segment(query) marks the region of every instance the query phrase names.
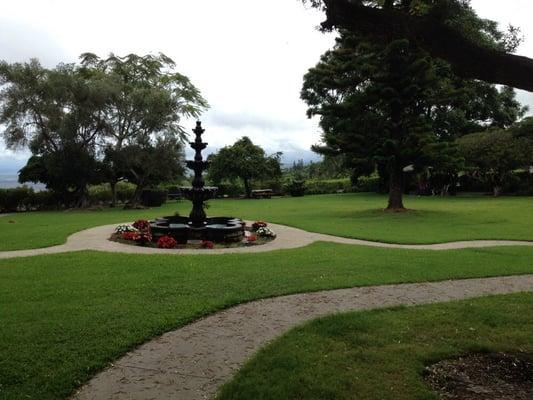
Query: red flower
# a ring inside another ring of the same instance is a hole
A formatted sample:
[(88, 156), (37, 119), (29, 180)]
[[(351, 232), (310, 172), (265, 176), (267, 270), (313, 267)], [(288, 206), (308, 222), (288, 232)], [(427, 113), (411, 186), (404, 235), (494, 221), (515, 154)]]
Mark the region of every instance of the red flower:
[(133, 223), (133, 227), (134, 227), (140, 231), (149, 231), (150, 229), (150, 225), (149, 221), (140, 219), (142, 220), (138, 220)]
[(160, 248), (169, 249), (175, 248), (177, 246), (177, 242), (173, 237), (169, 236), (163, 236), (159, 238), (157, 242), (157, 246)]
[(247, 241), (252, 242), (257, 240), (257, 236), (255, 235), (249, 235), (251, 236), (247, 236), (246, 239)]
[(203, 240), (201, 243), (201, 247), (204, 248), (209, 249), (213, 249), (214, 247), (214, 243), (211, 241)]
[(254, 231), (262, 227), (267, 227), (267, 223), (263, 221), (257, 221), (252, 224), (252, 230), (254, 230)]
[(152, 236), (150, 232), (124, 232), (121, 237), (125, 240), (130, 240), (142, 244), (152, 241)]
[(139, 239), (140, 235), (140, 233), (138, 232), (124, 232), (123, 234), (122, 232), (122, 237), (124, 240), (128, 240), (135, 241)]

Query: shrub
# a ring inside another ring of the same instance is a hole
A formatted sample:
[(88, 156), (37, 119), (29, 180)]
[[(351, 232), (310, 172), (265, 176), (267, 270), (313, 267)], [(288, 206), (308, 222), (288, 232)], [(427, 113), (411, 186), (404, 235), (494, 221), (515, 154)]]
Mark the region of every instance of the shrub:
[(116, 191), (117, 201), (124, 204), (129, 201), (133, 197), (135, 190), (135, 185), (127, 182), (119, 182), (116, 187)]
[(336, 193), (340, 191), (349, 192), (353, 190), (351, 182), (349, 178), (338, 178), (340, 179), (310, 180), (306, 180), (306, 193), (311, 195), (320, 194), (329, 194)]
[(167, 196), (167, 191), (162, 189), (146, 189), (142, 191), (141, 198), (141, 202), (144, 206), (149, 207), (159, 207), (166, 202)]
[(43, 191), (32, 191), (29, 198), (27, 199), (26, 206), (28, 210), (46, 210), (55, 209), (59, 208), (60, 204), (55, 194), (52, 191), (47, 190)]
[(95, 204), (110, 203), (112, 199), (112, 194), (109, 185), (105, 184), (90, 186), (88, 190), (89, 190), (89, 200), (91, 204)]
[(373, 175), (369, 176), (362, 176), (358, 178), (356, 188), (355, 188), (357, 192), (379, 192), (380, 184), (380, 179), (378, 175)]
[(177, 246), (177, 242), (173, 237), (169, 236), (163, 236), (158, 239), (157, 244), (158, 248), (169, 249), (175, 248)]
[(31, 197), (34, 192), (33, 189), (25, 186), (20, 187), (5, 189), (0, 189), (0, 212), (14, 212), (26, 209), (28, 204)]
[(303, 180), (293, 180), (288, 184), (286, 189), (292, 197), (299, 197), (303, 196), (306, 192), (306, 182)]

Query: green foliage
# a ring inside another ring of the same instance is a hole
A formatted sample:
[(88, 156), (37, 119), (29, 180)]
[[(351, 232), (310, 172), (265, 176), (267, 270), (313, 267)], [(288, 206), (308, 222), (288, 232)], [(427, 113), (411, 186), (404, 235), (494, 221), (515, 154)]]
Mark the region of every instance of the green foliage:
[(15, 212), (25, 207), (33, 193), (33, 189), (26, 187), (17, 187), (19, 188), (5, 189), (0, 188), (0, 212)]
[[(104, 60), (93, 54), (87, 53), (82, 55), (80, 64), (62, 64), (53, 69), (43, 68), (36, 59), (24, 64), (0, 62), (0, 125), (4, 125), (3, 138), (10, 148), (29, 147), (33, 155), (20, 175), (20, 182), (41, 182), (58, 195), (65, 206), (83, 206), (88, 204), (87, 186), (107, 181), (114, 187), (119, 181), (129, 178), (140, 185), (134, 200), (138, 200), (138, 194), (146, 187), (160, 183), (163, 172), (180, 174), (176, 164), (182, 161), (179, 157), (160, 171), (146, 172), (139, 164), (146, 165), (146, 159), (156, 152), (164, 158), (170, 152), (162, 152), (161, 145), (173, 146), (174, 156), (181, 156), (180, 148), (186, 135), (180, 123), (182, 117), (197, 117), (208, 105), (186, 76), (173, 71), (175, 63), (163, 54), (142, 56), (131, 54), (125, 57), (111, 56)], [(116, 191), (112, 189), (112, 202), (116, 201)]]
[(108, 148), (106, 152), (106, 162), (112, 163), (114, 172), (123, 177), (129, 182), (135, 184), (135, 192), (130, 200), (131, 206), (135, 206), (139, 204), (141, 200), (141, 195), (144, 190), (151, 187), (155, 187), (163, 183), (170, 182), (183, 177), (184, 173), (184, 168), (183, 163), (184, 155), (182, 147), (178, 139), (170, 136), (154, 138), (148, 137), (143, 140), (136, 143), (125, 146), (118, 150)]
[(149, 207), (159, 207), (166, 202), (168, 191), (161, 189), (144, 189), (141, 194), (141, 201), (144, 206)]
[(380, 189), (380, 177), (376, 174), (368, 176), (362, 176), (358, 177), (356, 187), (357, 192), (369, 192), (378, 193)]
[(247, 198), (251, 196), (252, 182), (257, 180), (276, 179), (281, 177), (281, 170), (280, 161), (281, 153), (277, 153), (273, 155), (267, 156), (261, 147), (252, 143), (248, 137), (243, 137), (232, 145), (224, 147), (217, 152), (219, 153), (211, 154), (208, 158), (209, 166), (208, 175), (208, 179), (216, 184), (225, 180), (241, 179), (243, 183)]
[[(344, 155), (348, 167), (353, 170), (355, 177), (372, 173), (377, 168), (382, 178), (387, 174), (390, 187), (389, 208), (402, 208), (401, 198), (404, 182), (403, 169), (412, 166), (418, 172), (430, 167), (441, 177), (448, 177), (449, 182), (462, 164), (451, 142), (457, 137), (484, 129), (488, 126), (509, 127), (527, 110), (516, 101), (514, 91), (508, 87), (498, 90), (495, 86), (476, 81), (466, 81), (455, 76), (449, 65), (440, 60), (433, 59), (413, 41), (402, 39), (382, 41), (382, 36), (368, 34), (367, 25), (360, 35), (355, 26), (351, 32), (341, 31), (335, 48), (325, 53), (318, 64), (305, 75), (302, 96), (309, 106), (308, 116), (318, 115), (323, 133), (323, 143), (313, 147), (316, 152), (331, 155)], [(497, 30), (496, 23), (478, 18), (466, 1), (385, 1), (355, 2), (364, 7), (374, 8), (393, 8), (410, 15), (424, 15), (425, 20), (434, 19), (453, 27), (469, 40), (484, 43), (489, 47), (510, 51), (516, 44), (516, 30), (507, 35)], [(334, 2), (311, 2), (314, 6), (335, 8)]]
[(459, 147), (462, 154), (465, 159), (469, 174), (485, 181), (491, 184), (495, 196), (499, 195), (505, 183), (511, 175), (513, 170), (524, 167), (528, 167), (531, 160), (531, 153), (533, 150), (533, 141), (525, 137), (517, 137), (511, 131), (493, 130), (489, 131), (471, 134), (463, 137), (458, 140)]
[(344, 192), (348, 192), (352, 191), (352, 186), (351, 182), (349, 178), (339, 178), (337, 179), (311, 179), (305, 181), (306, 193), (310, 195), (321, 194), (331, 194), (336, 193), (340, 191)]
[(43, 68), (35, 59), (26, 64), (14, 64), (0, 63), (0, 82), (2, 89), (0, 93), (0, 124), (4, 125), (3, 137), (8, 147), (15, 148), (29, 146), (33, 156), (21, 173), (19, 178), (21, 182), (41, 182), (62, 197), (63, 202), (68, 205), (83, 206), (87, 201), (86, 186), (91, 183), (98, 183), (99, 179), (96, 142), (105, 129), (105, 123), (101, 117), (106, 106), (109, 92), (97, 82), (85, 79), (74, 65), (59, 65), (56, 69), (50, 70)]
[(306, 181), (302, 180), (298, 180), (294, 179), (286, 186), (286, 191), (293, 197), (301, 197), (305, 195), (306, 191)]

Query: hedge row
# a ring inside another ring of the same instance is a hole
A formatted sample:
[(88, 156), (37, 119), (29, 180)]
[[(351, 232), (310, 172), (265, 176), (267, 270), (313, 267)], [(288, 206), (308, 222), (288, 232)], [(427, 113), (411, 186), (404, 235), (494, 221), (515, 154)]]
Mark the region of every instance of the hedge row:
[[(23, 186), (18, 188), (0, 189), (0, 213), (23, 211), (44, 210), (57, 209), (62, 207), (61, 201), (50, 191), (36, 191), (32, 188)], [(89, 188), (89, 201), (91, 205), (109, 205), (112, 200), (112, 194), (108, 185), (97, 185)], [(141, 197), (143, 205), (151, 207), (159, 206), (165, 202), (167, 197), (167, 191), (156, 189), (154, 190), (144, 190)], [(119, 203), (126, 204), (133, 196), (135, 189), (134, 185), (126, 183), (119, 183), (117, 186), (117, 199)]]
[(13, 212), (25, 210), (35, 210), (52, 209), (57, 206), (57, 200), (51, 192), (47, 191), (35, 191), (31, 188), (27, 187), (17, 187), (19, 188), (0, 189), (0, 212)]

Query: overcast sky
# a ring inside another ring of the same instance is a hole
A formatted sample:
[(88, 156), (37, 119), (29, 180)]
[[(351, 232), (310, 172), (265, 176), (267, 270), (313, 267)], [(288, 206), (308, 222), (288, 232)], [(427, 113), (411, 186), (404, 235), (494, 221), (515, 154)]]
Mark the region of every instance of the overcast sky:
[[(270, 152), (283, 151), (287, 160), (313, 157), (308, 148), (320, 139), (316, 120), (307, 120), (305, 113), (306, 107), (299, 97), (303, 75), (333, 43), (333, 35), (324, 35), (315, 29), (324, 17), (319, 12), (306, 8), (297, 0), (197, 0), (191, 1), (177, 0), (93, 0), (89, 2), (76, 0), (18, 0), (3, 2), (0, 18), (0, 58), (9, 62), (22, 62), (36, 56), (46, 66), (52, 67), (61, 62), (75, 62), (81, 53), (90, 51), (104, 57), (113, 51), (117, 55), (155, 53), (162, 52), (174, 59), (178, 71), (187, 75), (200, 90), (212, 107), (201, 117), (206, 131), (205, 138), (212, 150), (231, 143), (246, 134)], [(521, 27), (526, 40), (519, 50), (520, 54), (533, 57), (533, 28), (529, 20), (533, 12), (533, 2), (529, 0), (471, 0), (480, 16), (496, 20), (506, 27), (509, 23)], [(0, 144), (0, 170), (19, 169), (25, 162), (28, 154), (8, 152)], [(521, 92), (518, 99), (533, 106), (533, 94)], [(194, 122), (185, 123), (192, 128)]]

